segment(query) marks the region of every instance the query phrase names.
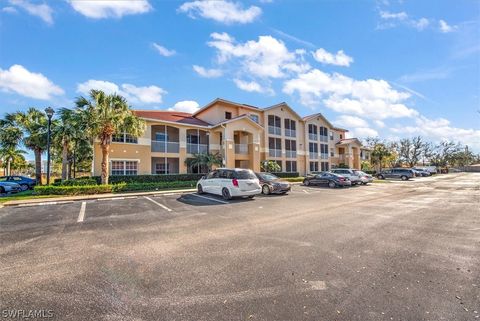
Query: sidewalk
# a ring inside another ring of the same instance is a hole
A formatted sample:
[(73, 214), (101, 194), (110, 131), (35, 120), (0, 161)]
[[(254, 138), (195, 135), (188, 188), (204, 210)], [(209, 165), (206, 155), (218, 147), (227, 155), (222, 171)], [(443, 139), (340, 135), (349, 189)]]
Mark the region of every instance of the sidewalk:
[(171, 190), (154, 191), (140, 192), (118, 193), (110, 193), (89, 195), (67, 196), (63, 196), (48, 198), (27, 199), (23, 200), (16, 200), (8, 201), (2, 204), (4, 207), (13, 206), (23, 206), (36, 205), (44, 203), (60, 203), (76, 201), (89, 200), (93, 200), (111, 198), (154, 195), (161, 194), (173, 194), (195, 192), (197, 189), (169, 189)]

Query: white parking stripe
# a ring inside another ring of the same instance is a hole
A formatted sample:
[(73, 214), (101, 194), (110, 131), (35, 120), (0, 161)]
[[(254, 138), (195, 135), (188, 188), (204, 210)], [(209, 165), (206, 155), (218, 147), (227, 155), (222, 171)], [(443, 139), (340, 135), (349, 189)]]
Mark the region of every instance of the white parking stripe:
[(229, 202), (224, 201), (208, 197), (196, 194), (187, 194), (190, 195), (195, 196), (201, 198), (213, 201), (224, 204), (229, 204)]
[(150, 201), (161, 207), (167, 211), (169, 212), (172, 211), (171, 209), (162, 204), (157, 202), (149, 197), (145, 196), (143, 197)]
[(85, 217), (86, 203), (84, 200), (81, 205), (80, 211), (79, 214), (77, 221), (78, 222), (83, 222)]

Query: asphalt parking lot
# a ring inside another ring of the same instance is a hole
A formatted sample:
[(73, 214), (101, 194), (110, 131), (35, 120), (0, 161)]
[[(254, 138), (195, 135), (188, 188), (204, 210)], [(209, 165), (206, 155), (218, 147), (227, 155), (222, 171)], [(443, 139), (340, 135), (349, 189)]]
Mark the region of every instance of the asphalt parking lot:
[(29, 207), (6, 207), (0, 209), (0, 312), (23, 310), (50, 310), (54, 320), (386, 320), (480, 320), (480, 174), (456, 173), (404, 182), (398, 181), (341, 189), (295, 186), (289, 196), (258, 196), (253, 200), (225, 201), (218, 197), (192, 193), (46, 204)]

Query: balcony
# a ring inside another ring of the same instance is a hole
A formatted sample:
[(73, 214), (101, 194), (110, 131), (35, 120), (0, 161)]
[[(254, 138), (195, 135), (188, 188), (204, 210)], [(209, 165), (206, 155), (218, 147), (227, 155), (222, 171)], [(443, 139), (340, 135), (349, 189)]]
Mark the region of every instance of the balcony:
[(310, 152), (309, 155), (309, 159), (316, 159), (314, 160), (318, 159), (318, 156), (319, 154), (314, 152)]
[(309, 140), (316, 141), (318, 140), (318, 135), (316, 134), (309, 133)]
[(321, 153), (320, 158), (323, 159), (328, 159), (329, 157), (328, 153)]
[(323, 142), (328, 142), (328, 136), (324, 136), (320, 135), (320, 141)]
[(248, 144), (235, 144), (235, 154), (248, 154)]
[(268, 126), (268, 133), (271, 134), (277, 135), (281, 135), (281, 127), (272, 126)]
[(157, 141), (152, 140), (151, 145), (151, 151), (153, 152), (172, 153), (179, 153), (179, 142), (175, 142)]
[(285, 129), (285, 136), (292, 137), (296, 137), (296, 130), (289, 129)]
[(282, 155), (282, 151), (279, 149), (269, 149), (269, 156), (272, 157), (281, 157)]
[(289, 158), (295, 158), (297, 157), (296, 150), (286, 150), (286, 157)]
[(208, 145), (206, 144), (197, 144), (187, 143), (187, 153), (192, 154), (203, 154), (208, 153)]

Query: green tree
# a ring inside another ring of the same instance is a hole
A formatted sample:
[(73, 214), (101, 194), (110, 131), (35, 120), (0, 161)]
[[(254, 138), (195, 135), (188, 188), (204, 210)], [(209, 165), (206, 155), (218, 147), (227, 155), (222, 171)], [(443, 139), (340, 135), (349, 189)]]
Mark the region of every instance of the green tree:
[(189, 167), (197, 167), (199, 168), (203, 166), (207, 167), (208, 171), (209, 172), (210, 172), (213, 166), (221, 166), (222, 164), (222, 158), (220, 154), (218, 153), (213, 154), (209, 153), (201, 153), (199, 154), (193, 154), (193, 157), (185, 160), (185, 164)]
[(265, 160), (267, 161), (262, 161), (260, 164), (261, 170), (265, 172), (279, 172), (281, 171), (281, 167), (280, 166), (277, 162), (269, 160)]
[(20, 144), (22, 137), (22, 132), (20, 128), (16, 125), (15, 120), (15, 114), (6, 114), (4, 119), (0, 119), (0, 158), (5, 166), (5, 170), (6, 168), (9, 176), (10, 175), (11, 163), (20, 152), (20, 155), (23, 151), (18, 151), (18, 145)]
[(37, 181), (40, 185), (42, 176), (41, 171), (41, 165), (42, 153), (46, 150), (47, 140), (47, 125), (48, 121), (46, 115), (41, 111), (33, 107), (24, 112), (17, 112), (15, 115), (15, 121), (21, 128), (23, 132), (23, 142), (24, 146), (33, 151), (35, 159), (35, 175)]
[(2, 160), (5, 175), (12, 175), (12, 169), (21, 169), (21, 164), (26, 162), (23, 154), (27, 153), (25, 151), (9, 146), (6, 147), (0, 146), (0, 160)]
[(392, 153), (385, 143), (376, 143), (371, 153), (371, 157), (373, 164), (378, 166), (380, 172), (382, 169), (382, 167), (384, 160), (392, 155)]
[(145, 122), (134, 115), (125, 98), (117, 94), (108, 95), (99, 90), (91, 90), (89, 94), (89, 98), (81, 97), (77, 98), (76, 103), (77, 108), (81, 111), (88, 120), (87, 131), (91, 138), (99, 140), (102, 153), (101, 170), (101, 184), (108, 184), (109, 174), (109, 151), (113, 135), (125, 132), (135, 136), (141, 136), (145, 129)]

